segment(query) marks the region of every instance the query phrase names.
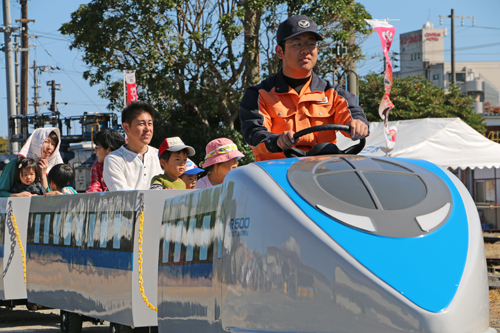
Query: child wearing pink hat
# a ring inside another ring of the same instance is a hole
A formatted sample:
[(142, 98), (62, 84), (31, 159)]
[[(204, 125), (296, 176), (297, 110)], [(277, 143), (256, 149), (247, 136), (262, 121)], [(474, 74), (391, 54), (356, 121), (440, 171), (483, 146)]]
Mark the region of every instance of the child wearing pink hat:
[(238, 159), (245, 156), (245, 155), (240, 152), (234, 142), (226, 138), (218, 138), (208, 143), (206, 147), (206, 153), (205, 160), (203, 167), (206, 173), (206, 176), (200, 179), (195, 185), (195, 189), (202, 189), (221, 184), (228, 172), (237, 167)]

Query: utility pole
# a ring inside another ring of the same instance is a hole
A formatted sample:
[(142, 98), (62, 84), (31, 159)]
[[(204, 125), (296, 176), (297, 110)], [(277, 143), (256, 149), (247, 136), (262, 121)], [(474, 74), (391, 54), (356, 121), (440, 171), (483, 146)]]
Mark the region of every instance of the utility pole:
[[(357, 67), (357, 61), (356, 59), (352, 59), (348, 62), (347, 67), (350, 71), (347, 75), (347, 85), (348, 91), (355, 95), (357, 98), (358, 94), (358, 85), (357, 87), (358, 82), (356, 73)], [(352, 49), (356, 46), (356, 37), (355, 30), (351, 30), (348, 42), (349, 48)]]
[[(399, 55), (399, 53), (390, 51), (392, 52), (389, 52), (389, 57), (391, 61), (391, 64), (393, 64), (392, 68), (398, 68), (399, 66), (394, 63), (400, 60), (395, 57)], [(385, 73), (386, 63), (386, 59), (384, 54), (382, 53), (375, 53), (372, 57), (371, 59), (381, 57), (383, 61), (383, 69), (380, 75), (382, 75)]]
[(34, 20), (28, 20), (28, 9), (27, 0), (21, 0), (21, 20), (16, 20), (16, 22), (22, 23), (21, 42), (21, 104), (21, 114), (26, 115), (28, 114), (28, 90), (29, 68), (29, 47), (28, 24), (30, 22), (34, 22)]
[[(14, 68), (13, 53), (12, 32), (13, 32), (19, 29), (11, 26), (10, 6), (10, 0), (3, 0), (3, 12), (4, 24), (1, 28), (0, 31), (5, 33), (4, 34), (5, 45), (3, 49), (5, 53), (6, 71), (7, 98), (8, 106), (8, 115), (7, 124), (9, 124), (10, 116), (14, 116), (16, 114), (15, 95), (15, 81)], [(16, 143), (12, 143), (9, 134), (9, 151), (14, 154), (17, 154), (19, 150), (19, 145)], [(12, 134), (16, 134), (16, 130), (14, 127)]]
[(454, 18), (461, 18), (461, 24), (463, 27), (464, 23), (464, 18), (472, 18), (473, 22), (473, 27), (475, 24), (475, 20), (473, 16), (455, 16), (454, 13), (454, 9), (451, 9), (451, 15), (440, 15), (440, 23), (442, 26), (442, 18), (445, 17), (451, 18), (451, 78), (450, 83), (455, 85), (456, 81), (455, 62), (455, 39), (454, 22)]
[(37, 74), (37, 66), (36, 59), (33, 63), (33, 70), (34, 82), (33, 86), (34, 92), (33, 100), (34, 112), (36, 115), (38, 112), (38, 89), (40, 86), (38, 85)]
[(56, 103), (56, 90), (62, 90), (62, 88), (61, 84), (56, 84), (55, 80), (50, 80), (52, 81), (47, 81), (47, 86), (50, 86), (51, 92), (52, 97), (51, 102), (49, 109), (51, 111), (55, 113), (57, 112), (57, 104), (59, 104), (60, 103)]
[(16, 110), (16, 114), (20, 114), (20, 93), (19, 72), (19, 53), (20, 45), (18, 40), (18, 36), (15, 36), (14, 43), (15, 47), (14, 56), (14, 61), (15, 83), (15, 98)]
[(39, 100), (38, 89), (42, 87), (40, 86), (38, 82), (38, 72), (41, 72), (40, 73), (55, 69), (55, 67), (51, 66), (37, 66), (37, 62), (35, 61), (34, 61), (32, 69), (33, 69), (34, 85), (33, 83), (34, 94), (33, 99), (33, 104), (30, 104), (30, 106), (33, 106), (36, 115), (39, 111), (39, 107), (42, 106), (49, 104), (49, 102), (39, 102), (38, 98)]

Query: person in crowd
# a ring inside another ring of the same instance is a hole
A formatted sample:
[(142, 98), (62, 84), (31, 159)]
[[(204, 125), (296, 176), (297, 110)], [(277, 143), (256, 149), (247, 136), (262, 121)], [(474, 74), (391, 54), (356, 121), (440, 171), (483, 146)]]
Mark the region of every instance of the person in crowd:
[(186, 189), (185, 183), (179, 178), (186, 170), (186, 165), (188, 156), (193, 156), (195, 152), (194, 148), (185, 145), (179, 137), (173, 137), (171, 138), (166, 138), (160, 146), (159, 151), (161, 166), (164, 172), (161, 174), (157, 175), (151, 179), (151, 189)]
[(127, 135), (128, 143), (116, 150), (108, 154), (104, 160), (103, 173), (103, 179), (109, 191), (126, 190), (144, 190), (149, 189), (151, 179), (162, 172), (158, 156), (158, 149), (149, 145), (153, 135), (153, 122), (155, 111), (151, 105), (145, 102), (137, 101), (129, 104), (122, 112), (122, 127)]
[(238, 165), (238, 159), (244, 157), (245, 155), (239, 151), (237, 146), (229, 138), (219, 138), (209, 142), (206, 147), (206, 153), (205, 160), (203, 164), (203, 167), (205, 171), (202, 178), (198, 180), (194, 188), (197, 189), (202, 189), (221, 184), (224, 180), (226, 175)]
[(93, 165), (91, 171), (91, 176), (86, 193), (97, 192), (103, 192), (109, 190), (103, 179), (103, 165), (105, 157), (110, 153), (118, 149), (126, 143), (125, 139), (118, 131), (111, 129), (104, 129), (96, 134), (93, 139), (95, 146), (95, 152), (97, 160)]
[(51, 195), (68, 194), (74, 194), (78, 193), (74, 190), (73, 186), (75, 178), (75, 173), (73, 169), (69, 165), (63, 164), (58, 164), (51, 169), (47, 177), (49, 182), (51, 191), (46, 193), (45, 196)]
[(15, 184), (12, 188), (10, 192), (15, 193), (29, 192), (33, 195), (43, 195), (46, 193), (46, 189), (42, 185), (39, 180), (39, 177), (37, 173), (37, 164), (35, 160), (30, 158), (25, 158), (17, 161), (15, 172)]
[(15, 182), (15, 173), (17, 161), (21, 159), (28, 158), (34, 159), (37, 163), (37, 169), (39, 177), (38, 180), (46, 190), (48, 187), (47, 174), (52, 167), (63, 162), (62, 158), (59, 151), (60, 143), (60, 133), (58, 128), (52, 127), (48, 128), (43, 128), (35, 129), (21, 150), (17, 159), (13, 159), (5, 166), (0, 178), (0, 197), (29, 197), (33, 195), (27, 191), (19, 193), (12, 193), (10, 192)]
[(186, 187), (186, 189), (194, 189), (198, 179), (198, 175), (205, 171), (202, 169), (197, 167), (195, 163), (193, 162), (188, 158), (187, 160), (186, 167), (186, 171), (180, 177), (181, 180), (185, 183)]
[(368, 122), (362, 108), (357, 105), (355, 96), (342, 88), (318, 77), (313, 71), (318, 55), (317, 43), (324, 39), (318, 32), (315, 22), (305, 16), (293, 16), (281, 23), (277, 31), (277, 44), (275, 51), (278, 58), (282, 60), (282, 68), (278, 73), (262, 81), (259, 85), (247, 88), (241, 101), (239, 115), (244, 139), (252, 148), (256, 161), (284, 158), (283, 151), (295, 146), (305, 151), (311, 150), (316, 144), (326, 142), (336, 143), (336, 135), (334, 131), (325, 131), (313, 133), (303, 136), (295, 142), (293, 135), (300, 130), (314, 126), (326, 124), (350, 125), (351, 129), (350, 133), (342, 133), (356, 140), (368, 135)]

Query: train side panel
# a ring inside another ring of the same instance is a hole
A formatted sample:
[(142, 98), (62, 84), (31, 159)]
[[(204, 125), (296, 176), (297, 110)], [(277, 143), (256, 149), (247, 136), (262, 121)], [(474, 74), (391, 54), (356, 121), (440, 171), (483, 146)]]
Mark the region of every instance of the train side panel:
[[(163, 208), (166, 198), (169, 198), (186, 193), (192, 192), (194, 190), (149, 190), (147, 191), (138, 191), (138, 205), (144, 203), (142, 256), (143, 260), (143, 266), (142, 275), (144, 292), (147, 299), (152, 306), (157, 307), (158, 271), (158, 256), (159, 240), (161, 225), (163, 214)], [(148, 307), (144, 300), (139, 288), (138, 252), (139, 248), (138, 244), (140, 221), (140, 215), (138, 215), (135, 226), (134, 241), (134, 268), (132, 272), (132, 294), (134, 326), (158, 326), (157, 312)]]
[[(7, 199), (0, 199), (0, 267), (2, 267), (2, 272), (4, 272), (4, 261), (5, 245), (5, 241), (4, 236), (5, 238), (6, 224), (7, 226), (6, 219), (6, 213)], [(2, 273), (0, 276), (0, 300), (3, 300), (5, 296), (4, 289), (5, 289), (4, 284), (4, 279)]]
[(4, 248), (3, 257), (3, 273), (4, 295), (2, 299), (9, 300), (27, 299), (26, 287), (24, 283), (24, 277), (23, 260), (14, 227), (12, 217), (15, 217), (18, 230), (25, 253), (27, 249), (27, 230), (30, 202), (31, 198), (2, 198), (1, 201), (7, 212), (3, 229)]
[(28, 284), (28, 298), (31, 302), (129, 326), (157, 326), (156, 312), (147, 307), (139, 290), (138, 253), (138, 234), (141, 209), (144, 209), (143, 260), (143, 270), (142, 277), (144, 281), (145, 294), (152, 306), (156, 305), (158, 247), (159, 228), (161, 221), (161, 207), (166, 198), (186, 193), (188, 191), (125, 191), (94, 194), (64, 195), (47, 198), (33, 198), (30, 209), (27, 246)]
[(221, 330), (220, 321), (221, 292), (220, 281), (220, 270), (216, 266), (221, 263), (219, 258), (222, 241), (222, 218), (220, 213), (225, 204), (221, 200), (227, 196), (225, 187), (218, 186), (194, 192), (184, 196), (174, 198), (166, 201), (163, 214), (159, 253), (158, 290), (158, 325), (161, 332), (217, 332)]
[(133, 262), (133, 236), (137, 192), (119, 192), (100, 194), (55, 196), (50, 198), (33, 198), (30, 209), (27, 258), (28, 266), (28, 297), (31, 302), (96, 318), (131, 325), (133, 324), (131, 290)]

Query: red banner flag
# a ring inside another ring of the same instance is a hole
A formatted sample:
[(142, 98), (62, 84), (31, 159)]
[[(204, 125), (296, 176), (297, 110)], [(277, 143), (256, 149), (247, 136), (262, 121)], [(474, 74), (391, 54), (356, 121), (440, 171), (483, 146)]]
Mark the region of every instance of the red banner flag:
[(397, 129), (395, 126), (388, 127), (389, 111), (394, 108), (394, 106), (389, 97), (391, 91), (393, 78), (392, 77), (393, 72), (389, 52), (395, 33), (395, 28), (391, 25), (384, 21), (370, 20), (365, 21), (370, 24), (378, 34), (380, 38), (384, 55), (386, 60), (386, 67), (384, 73), (384, 84), (385, 92), (383, 97), (379, 106), (379, 114), (384, 123), (384, 131), (386, 136), (387, 148), (385, 150), (389, 151), (393, 149), (396, 143)]
[(137, 91), (135, 75), (135, 71), (131, 72), (125, 72), (124, 70), (124, 81), (126, 84), (126, 104), (128, 104), (134, 101), (137, 101)]

